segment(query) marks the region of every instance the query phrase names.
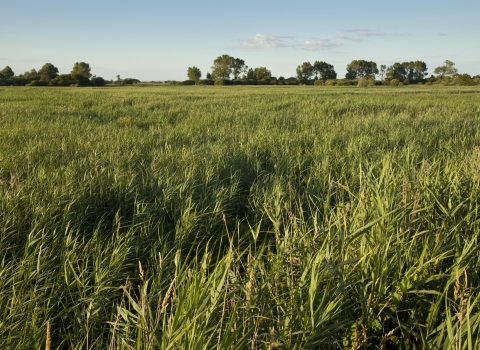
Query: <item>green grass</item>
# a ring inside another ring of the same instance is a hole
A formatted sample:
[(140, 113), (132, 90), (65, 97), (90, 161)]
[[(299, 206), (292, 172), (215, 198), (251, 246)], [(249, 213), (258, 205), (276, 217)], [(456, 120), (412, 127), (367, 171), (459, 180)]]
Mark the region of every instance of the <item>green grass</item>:
[(396, 88), (316, 87), (179, 87), (157, 86), (90, 89), (64, 88), (0, 88), (0, 348), (13, 349), (47, 348), (58, 349), (477, 349), (480, 345), (480, 245), (480, 89), (417, 86)]

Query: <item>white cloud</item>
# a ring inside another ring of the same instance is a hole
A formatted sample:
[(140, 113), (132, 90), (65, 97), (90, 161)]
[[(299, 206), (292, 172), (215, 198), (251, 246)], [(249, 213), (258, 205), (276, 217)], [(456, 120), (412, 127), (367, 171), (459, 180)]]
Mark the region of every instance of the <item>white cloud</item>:
[(332, 48), (342, 46), (342, 43), (332, 42), (330, 40), (314, 39), (312, 40), (307, 40), (296, 44), (295, 47), (307, 50), (314, 51), (331, 49)]
[(339, 34), (341, 35), (336, 35), (335, 38), (345, 40), (354, 41), (356, 42), (363, 41), (363, 39), (359, 37), (354, 37), (348, 36), (344, 34)]
[(360, 42), (367, 38), (374, 36), (403, 36), (406, 34), (402, 33), (390, 33), (382, 32), (377, 30), (363, 29), (351, 29), (349, 30), (344, 30), (344, 32), (353, 33), (357, 35), (355, 36), (350, 36), (343, 34), (337, 35), (336, 38), (339, 39)]
[(243, 40), (242, 44), (238, 45), (236, 48), (244, 50), (258, 50), (274, 48), (287, 47), (291, 46), (284, 40), (291, 37), (285, 37), (269, 35), (260, 34), (256, 34), (253, 38), (248, 38)]
[(252, 38), (248, 38), (243, 40), (240, 45), (235, 46), (233, 49), (237, 49), (249, 51), (255, 51), (267, 49), (288, 48), (302, 49), (315, 51), (318, 50), (325, 50), (340, 46), (343, 44), (336, 42), (332, 42), (326, 38), (325, 40), (313, 38), (302, 41), (298, 40), (293, 36), (277, 36), (271, 35), (257, 34)]

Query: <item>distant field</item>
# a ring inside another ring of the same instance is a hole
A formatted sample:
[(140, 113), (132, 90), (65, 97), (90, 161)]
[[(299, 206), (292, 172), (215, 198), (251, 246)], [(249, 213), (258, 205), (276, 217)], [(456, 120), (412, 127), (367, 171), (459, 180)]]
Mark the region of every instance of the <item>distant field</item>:
[(0, 88), (0, 348), (13, 349), (365, 349), (479, 349), (480, 341), (480, 87), (430, 87), (426, 86), (382, 87), (263, 87), (136, 86), (108, 88)]

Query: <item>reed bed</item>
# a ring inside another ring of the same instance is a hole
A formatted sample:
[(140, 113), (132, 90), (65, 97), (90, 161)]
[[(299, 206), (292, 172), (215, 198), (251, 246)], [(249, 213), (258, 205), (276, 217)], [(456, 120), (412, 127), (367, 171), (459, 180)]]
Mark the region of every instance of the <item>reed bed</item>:
[(395, 88), (231, 87), (173, 87), (89, 88), (0, 88), (0, 349), (472, 349), (480, 348), (480, 246), (480, 92), (479, 88), (411, 87)]

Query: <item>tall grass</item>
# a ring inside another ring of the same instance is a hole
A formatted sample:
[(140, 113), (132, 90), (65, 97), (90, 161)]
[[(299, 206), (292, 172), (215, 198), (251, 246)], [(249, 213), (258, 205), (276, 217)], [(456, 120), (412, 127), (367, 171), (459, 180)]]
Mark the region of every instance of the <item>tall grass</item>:
[(423, 86), (394, 89), (244, 87), (218, 88), (196, 86), (95, 89), (0, 88), (0, 348), (97, 349), (398, 349), (477, 349), (480, 345), (479, 217), (480, 179), (480, 89), (432, 88)]

